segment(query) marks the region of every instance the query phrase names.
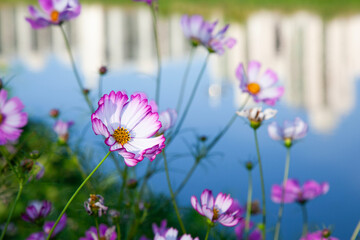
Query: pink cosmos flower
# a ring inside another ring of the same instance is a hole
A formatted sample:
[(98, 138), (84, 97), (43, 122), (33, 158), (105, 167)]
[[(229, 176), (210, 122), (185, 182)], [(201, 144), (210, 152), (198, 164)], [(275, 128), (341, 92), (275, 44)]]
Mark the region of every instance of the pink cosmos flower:
[(77, 0), (39, 0), (39, 4), (43, 11), (39, 11), (35, 6), (29, 6), (29, 10), (31, 17), (25, 19), (31, 24), (32, 29), (38, 29), (46, 27), (50, 25), (59, 25), (65, 21), (75, 18), (79, 15), (81, 10), (81, 6)]
[(331, 237), (331, 232), (327, 229), (325, 229), (321, 231), (312, 232), (314, 233), (309, 233), (304, 237), (300, 238), (300, 240), (339, 240), (339, 239), (335, 237)]
[(109, 227), (108, 227), (104, 224), (100, 224), (99, 229), (99, 231), (100, 239), (98, 237), (97, 230), (95, 227), (91, 227), (85, 234), (85, 237), (81, 237), (79, 240), (116, 240), (117, 237), (116, 228), (115, 226)]
[(299, 118), (295, 118), (294, 122), (286, 121), (284, 123), (282, 127), (280, 126), (275, 122), (269, 124), (268, 129), (268, 133), (270, 137), (274, 140), (280, 140), (284, 141), (285, 145), (285, 146), (289, 147), (293, 144), (291, 143), (295, 140), (298, 140), (305, 137), (308, 131), (308, 126), (303, 120)]
[(68, 141), (69, 135), (69, 128), (73, 125), (73, 121), (71, 121), (65, 122), (61, 120), (57, 120), (53, 128), (57, 135), (60, 142), (65, 143)]
[(246, 239), (251, 240), (262, 240), (262, 234), (260, 230), (256, 228), (254, 229), (253, 229), (254, 225), (251, 221), (249, 224), (249, 228), (253, 230), (249, 233), (248, 238), (245, 238), (245, 219), (241, 219), (239, 224), (235, 229), (237, 240), (242, 240)]
[(159, 116), (157, 112), (152, 112), (152, 108), (148, 103), (148, 99), (143, 99), (140, 94), (135, 94), (130, 97), (130, 101), (126, 94), (120, 91), (116, 93), (113, 90), (109, 95), (105, 94), (98, 102), (98, 109), (91, 115), (92, 127), (96, 135), (102, 135), (106, 138), (105, 143), (110, 147), (110, 151), (117, 151), (124, 159), (125, 163), (129, 166), (134, 166), (146, 157), (150, 159), (151, 161), (155, 159), (156, 155), (160, 153), (165, 146), (165, 137), (162, 135), (153, 137), (161, 127), (161, 122), (158, 120)]
[(244, 92), (246, 92), (250, 94), (255, 102), (263, 102), (269, 105), (273, 106), (280, 98), (284, 92), (284, 87), (280, 87), (276, 85), (278, 78), (275, 72), (269, 69), (263, 74), (260, 78), (258, 77), (261, 66), (259, 62), (255, 61), (251, 61), (248, 66), (247, 76), (244, 71), (244, 67), (242, 63), (239, 65), (236, 71), (236, 76), (240, 82), (240, 89)]
[(218, 194), (215, 201), (211, 190), (205, 189), (201, 195), (201, 206), (195, 196), (191, 196), (191, 203), (194, 209), (200, 214), (207, 217), (210, 221), (214, 223), (218, 222), (223, 225), (231, 227), (237, 225), (240, 219), (236, 215), (239, 210), (236, 210), (233, 212), (228, 211), (233, 203), (233, 199), (229, 195), (225, 196), (227, 195), (220, 193)]
[(45, 200), (43, 201), (34, 201), (29, 204), (26, 208), (26, 209), (25, 213), (21, 214), (21, 217), (24, 221), (31, 222), (35, 223), (37, 220), (44, 218), (48, 216), (51, 210), (52, 206), (51, 202)]
[(256, 129), (261, 126), (262, 122), (265, 120), (271, 119), (272, 118), (276, 116), (277, 110), (269, 108), (262, 111), (262, 108), (260, 107), (253, 107), (255, 108), (246, 109), (237, 112), (237, 116), (238, 115), (249, 120), (249, 123), (252, 128)]
[[(177, 235), (178, 235), (178, 230), (177, 230), (173, 228), (169, 228), (164, 235), (165, 236), (159, 235), (161, 234), (156, 234), (154, 238), (154, 240), (176, 240), (178, 239)], [(179, 238), (179, 240), (199, 240), (199, 238), (198, 237), (194, 238), (192, 238), (190, 234), (185, 234)]]
[(0, 91), (0, 145), (5, 145), (8, 141), (12, 142), (17, 140), (20, 136), (22, 129), (18, 129), (23, 127), (27, 124), (28, 118), (27, 113), (21, 112), (23, 110), (24, 106), (19, 98), (15, 97), (11, 98), (7, 100), (8, 95), (6, 90), (2, 89)]
[[(285, 183), (284, 203), (288, 203), (297, 202), (302, 204), (319, 196), (325, 194), (329, 191), (329, 185), (326, 181), (320, 184), (313, 180), (306, 181), (302, 187), (300, 186), (298, 181), (294, 179), (290, 179)], [(271, 197), (273, 201), (277, 203), (281, 203), (283, 187), (282, 185), (273, 185), (271, 191)]]
[(221, 55), (225, 52), (225, 47), (232, 48), (236, 44), (236, 40), (233, 38), (228, 38), (224, 36), (229, 26), (227, 25), (214, 35), (214, 30), (217, 24), (217, 20), (213, 23), (205, 21), (201, 15), (192, 15), (194, 16), (183, 15), (181, 19), (181, 24), (184, 34), (191, 42), (194, 46), (203, 45), (211, 53), (215, 52)]
[(106, 212), (108, 209), (108, 207), (104, 205), (104, 198), (100, 195), (90, 194), (90, 196), (87, 201), (84, 202), (84, 205), (85, 209), (89, 215), (95, 215), (96, 217), (100, 217), (104, 214), (106, 214)]
[[(28, 240), (45, 240), (50, 231), (53, 226), (55, 222), (45, 222), (44, 226), (43, 227), (43, 232), (37, 232), (30, 235), (27, 239)], [(51, 236), (51, 238), (53, 238), (60, 232), (65, 228), (67, 222), (67, 218), (65, 213), (61, 218), (58, 224), (53, 232)]]

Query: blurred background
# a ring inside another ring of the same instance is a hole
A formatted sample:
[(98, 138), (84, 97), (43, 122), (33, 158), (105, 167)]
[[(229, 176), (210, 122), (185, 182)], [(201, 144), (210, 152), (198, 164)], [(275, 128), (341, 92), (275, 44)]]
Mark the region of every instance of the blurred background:
[[(194, 103), (184, 126), (184, 132), (168, 150), (173, 184), (177, 187), (193, 163), (189, 150), (199, 136), (214, 137), (244, 100), (234, 73), (239, 63), (254, 60), (261, 61), (264, 72), (267, 68), (274, 69), (285, 88), (285, 95), (275, 107), (279, 111), (275, 121), (292, 120), (298, 116), (310, 124), (309, 135), (292, 148), (290, 178), (296, 178), (303, 182), (310, 179), (330, 182), (330, 192), (308, 204), (310, 229), (314, 231), (331, 226), (335, 236), (341, 239), (349, 239), (360, 217), (360, 147), (360, 113), (359, 104), (360, 52), (360, 1), (320, 0), (258, 0), (254, 1), (220, 0), (159, 0), (159, 31), (162, 60), (162, 81), (160, 103), (160, 110), (176, 107), (178, 92), (188, 59), (190, 47), (182, 32), (180, 21), (182, 14), (201, 14), (209, 21), (219, 20), (218, 29), (228, 22), (230, 26), (227, 36), (236, 37), (237, 45), (222, 56), (212, 55)], [(89, 124), (90, 118), (73, 76), (60, 29), (53, 27), (34, 31), (24, 19), (28, 15), (27, 4), (37, 4), (37, 1), (0, 0), (0, 64), (2, 77), (13, 78), (9, 84), (12, 95), (21, 98), (31, 119), (52, 124), (47, 114), (51, 108), (59, 108), (63, 119), (76, 122), (70, 138), (74, 143), (79, 134), (85, 132), (86, 140), (80, 143), (84, 152), (92, 150), (92, 155), (87, 164), (94, 165), (107, 152), (101, 138), (94, 135)], [(80, 16), (64, 25), (70, 38), (75, 57), (86, 87), (90, 89), (92, 101), (97, 102), (98, 70), (101, 65), (108, 66), (109, 72), (103, 80), (103, 92), (125, 90), (129, 93), (144, 91), (150, 98), (154, 97), (157, 61), (152, 30), (152, 16), (146, 4), (122, 0), (82, 0), (82, 12)], [(207, 159), (202, 162), (177, 200), (184, 209), (190, 207), (190, 198), (193, 194), (199, 197), (203, 189), (208, 188), (216, 192), (227, 192), (244, 204), (247, 199), (247, 173), (243, 165), (248, 160), (257, 161), (252, 130), (239, 118)], [(276, 221), (278, 205), (271, 202), (270, 191), (272, 184), (280, 184), (284, 175), (285, 148), (268, 137), (266, 123), (259, 131), (261, 154), (263, 158), (267, 193), (269, 232), (273, 231)], [(301, 233), (302, 216), (299, 205), (286, 205), (282, 231), (283, 239), (298, 239)], [(192, 88), (206, 55), (205, 50), (197, 49), (189, 77), (188, 94)], [(165, 175), (162, 171), (151, 179), (150, 188), (156, 193), (168, 194)], [(260, 200), (260, 182), (257, 167), (254, 172), (254, 197)], [(103, 173), (114, 174), (112, 162), (103, 167)], [(136, 171), (139, 176), (144, 173), (146, 164), (139, 164)]]

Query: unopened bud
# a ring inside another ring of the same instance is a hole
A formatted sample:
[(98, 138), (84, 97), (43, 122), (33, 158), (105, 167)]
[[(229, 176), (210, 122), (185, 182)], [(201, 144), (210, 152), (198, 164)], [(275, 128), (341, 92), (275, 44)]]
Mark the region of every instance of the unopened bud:
[(129, 179), (127, 183), (127, 187), (130, 189), (135, 189), (136, 188), (138, 183), (136, 179)]
[(29, 156), (30, 158), (35, 160), (39, 158), (40, 156), (40, 154), (38, 150), (33, 150), (33, 151), (29, 153)]
[(250, 126), (255, 130), (261, 126), (261, 121), (256, 121), (250, 120)]
[(106, 74), (108, 70), (106, 66), (101, 66), (99, 70), (99, 74), (101, 75), (105, 75)]
[(207, 136), (203, 135), (204, 136), (200, 136), (199, 139), (202, 143), (203, 142), (207, 141)]
[(322, 229), (322, 237), (326, 238), (330, 237), (331, 233), (332, 232), (328, 229), (324, 229), (323, 231)]
[(246, 162), (245, 166), (247, 170), (251, 171), (252, 170), (254, 166), (253, 162), (249, 161), (247, 162)]
[(86, 88), (84, 88), (83, 91), (84, 94), (87, 95), (89, 94), (90, 90)]
[(290, 148), (292, 145), (292, 139), (290, 138), (286, 138), (285, 140), (284, 138), (284, 143), (285, 147)]
[(58, 109), (51, 109), (49, 113), (50, 116), (54, 118), (57, 118), (58, 117), (60, 113)]

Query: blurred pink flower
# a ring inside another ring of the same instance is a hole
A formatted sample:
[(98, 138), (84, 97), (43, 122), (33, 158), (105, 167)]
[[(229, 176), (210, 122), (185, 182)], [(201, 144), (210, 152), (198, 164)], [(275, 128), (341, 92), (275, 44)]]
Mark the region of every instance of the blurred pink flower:
[(85, 234), (85, 237), (81, 237), (79, 240), (116, 240), (117, 236), (116, 230), (115, 226), (109, 227), (108, 227), (104, 224), (100, 224), (99, 229), (99, 231), (100, 239), (98, 237), (97, 230), (95, 227), (91, 227)]
[(304, 237), (300, 238), (300, 240), (339, 240), (339, 239), (335, 237), (331, 237), (331, 232), (327, 229), (325, 229), (321, 231), (312, 232), (314, 233), (309, 233)]
[(71, 121), (65, 122), (61, 120), (57, 120), (53, 128), (55, 132), (58, 136), (59, 141), (62, 143), (67, 143), (69, 136), (69, 128), (73, 125), (73, 121)]

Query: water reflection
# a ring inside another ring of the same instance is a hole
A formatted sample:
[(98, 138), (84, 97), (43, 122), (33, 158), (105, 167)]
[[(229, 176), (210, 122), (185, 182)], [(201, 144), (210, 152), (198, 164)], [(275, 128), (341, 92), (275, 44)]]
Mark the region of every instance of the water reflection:
[[(276, 71), (286, 87), (285, 102), (291, 106), (305, 108), (309, 114), (310, 123), (315, 130), (327, 132), (335, 128), (342, 116), (348, 113), (354, 107), (355, 95), (355, 79), (360, 71), (360, 27), (360, 15), (337, 18), (327, 22), (316, 15), (304, 12), (300, 12), (290, 15), (283, 15), (273, 12), (261, 11), (250, 16), (244, 24), (231, 22), (230, 34), (238, 40), (236, 47), (224, 56), (212, 58), (208, 69), (213, 77), (209, 87), (209, 96), (214, 104), (221, 99), (223, 85), (237, 83), (234, 72), (239, 62), (255, 59)], [(151, 15), (147, 8), (131, 9), (123, 9), (119, 7), (104, 8), (100, 5), (83, 6), (82, 15), (70, 24), (65, 25), (77, 58), (87, 80), (86, 86), (95, 89), (97, 82), (97, 70), (100, 65), (107, 64), (112, 69), (123, 69), (129, 66), (135, 66), (139, 71), (152, 73), (156, 65), (156, 57), (152, 35)], [(36, 31), (32, 30), (24, 20), (24, 16), (28, 15), (26, 6), (9, 6), (0, 8), (0, 61), (5, 63), (15, 55), (33, 69), (41, 69), (47, 60), (48, 54), (53, 53), (60, 59), (67, 62), (67, 56), (64, 50), (64, 43), (59, 29), (54, 27)], [(159, 20), (162, 59), (184, 59), (188, 54), (189, 48), (180, 28), (180, 15), (174, 15)], [(239, 105), (240, 93), (235, 87), (236, 92), (234, 102)]]

